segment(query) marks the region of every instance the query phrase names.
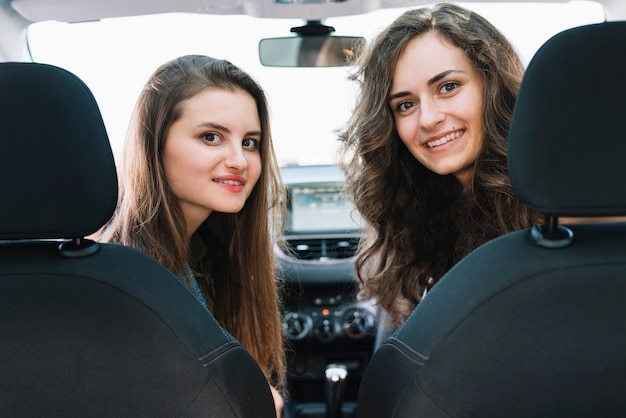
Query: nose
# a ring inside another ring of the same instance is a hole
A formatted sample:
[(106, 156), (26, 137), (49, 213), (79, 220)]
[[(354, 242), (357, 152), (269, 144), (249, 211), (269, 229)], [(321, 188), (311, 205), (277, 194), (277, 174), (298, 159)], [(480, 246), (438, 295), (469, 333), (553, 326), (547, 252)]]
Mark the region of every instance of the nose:
[(430, 99), (421, 101), (420, 105), (419, 120), (420, 127), (424, 130), (428, 131), (433, 129), (441, 122), (445, 119), (445, 114), (440, 107), (436, 100)]
[(244, 154), (244, 150), (240, 142), (239, 142), (228, 147), (227, 153), (225, 157), (224, 162), (227, 168), (237, 171), (244, 171), (247, 167), (247, 161)]

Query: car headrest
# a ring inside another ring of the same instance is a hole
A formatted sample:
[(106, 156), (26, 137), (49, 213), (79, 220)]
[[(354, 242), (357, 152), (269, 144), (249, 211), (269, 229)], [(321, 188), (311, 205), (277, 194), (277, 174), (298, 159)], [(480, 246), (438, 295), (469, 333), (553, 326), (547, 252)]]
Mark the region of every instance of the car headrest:
[(515, 193), (531, 208), (545, 215), (562, 216), (599, 216), (626, 215), (626, 83), (621, 79), (626, 72), (626, 22), (606, 22), (566, 30), (552, 37), (539, 49), (529, 63), (523, 79), (513, 114), (508, 145), (508, 170)]
[(0, 239), (34, 239), (79, 238), (97, 231), (112, 215), (116, 205), (118, 189), (114, 158), (99, 108), (89, 88), (75, 75), (61, 68), (46, 64), (7, 62), (0, 64), (0, 197)]

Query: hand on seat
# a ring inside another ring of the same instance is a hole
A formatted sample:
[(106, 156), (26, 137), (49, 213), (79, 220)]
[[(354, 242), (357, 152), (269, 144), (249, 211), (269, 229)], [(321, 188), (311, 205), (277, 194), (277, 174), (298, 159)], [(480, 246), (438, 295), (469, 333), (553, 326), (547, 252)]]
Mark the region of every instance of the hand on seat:
[(272, 386), (270, 386), (270, 387), (274, 401), (275, 407), (276, 408), (277, 418), (281, 418), (282, 416), (282, 411), (284, 404), (284, 400), (282, 396), (277, 389), (276, 389)]

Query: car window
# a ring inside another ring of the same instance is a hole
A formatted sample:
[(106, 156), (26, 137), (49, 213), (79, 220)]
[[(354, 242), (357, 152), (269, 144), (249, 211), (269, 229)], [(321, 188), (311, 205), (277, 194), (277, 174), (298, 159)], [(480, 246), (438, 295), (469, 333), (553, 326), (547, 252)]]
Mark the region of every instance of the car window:
[[(350, 115), (356, 87), (347, 80), (350, 67), (312, 68), (288, 68), (262, 67), (258, 57), (258, 41), (265, 36), (290, 36), (290, 28), (305, 23), (298, 19), (262, 19), (250, 16), (179, 14), (158, 15), (105, 19), (101, 21), (78, 23), (43, 22), (32, 24), (28, 31), (29, 46), (33, 60), (58, 65), (76, 73), (93, 91), (101, 108), (115, 154), (119, 153), (133, 104), (144, 82), (159, 65), (170, 59), (183, 54), (196, 53), (227, 59), (252, 74), (266, 90), (270, 104), (273, 134), (280, 165), (330, 164), (335, 162), (337, 146), (336, 132)], [(508, 36), (527, 62), (542, 43), (555, 33), (570, 27), (604, 20), (603, 7), (597, 3), (584, 1), (553, 4), (521, 3), (464, 3), (491, 21)], [(324, 23), (334, 27), (337, 35), (358, 35), (370, 39), (405, 9), (385, 9), (363, 15), (329, 18)]]

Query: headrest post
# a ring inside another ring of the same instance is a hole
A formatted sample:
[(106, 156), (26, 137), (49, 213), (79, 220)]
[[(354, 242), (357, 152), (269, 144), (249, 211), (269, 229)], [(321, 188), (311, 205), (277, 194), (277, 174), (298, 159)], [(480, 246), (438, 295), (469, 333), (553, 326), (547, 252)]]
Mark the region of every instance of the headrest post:
[(99, 248), (98, 243), (92, 240), (81, 237), (75, 237), (71, 241), (67, 241), (59, 245), (59, 254), (64, 257), (72, 258), (89, 256), (97, 252)]
[(530, 229), (530, 239), (533, 244), (546, 248), (565, 248), (573, 242), (574, 234), (570, 229), (558, 224), (558, 216), (552, 215), (545, 215), (543, 225), (536, 225)]
[(558, 221), (558, 216), (549, 215), (545, 215), (544, 218), (544, 225), (546, 229), (546, 234), (551, 236), (558, 235), (559, 222)]

